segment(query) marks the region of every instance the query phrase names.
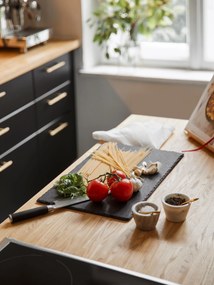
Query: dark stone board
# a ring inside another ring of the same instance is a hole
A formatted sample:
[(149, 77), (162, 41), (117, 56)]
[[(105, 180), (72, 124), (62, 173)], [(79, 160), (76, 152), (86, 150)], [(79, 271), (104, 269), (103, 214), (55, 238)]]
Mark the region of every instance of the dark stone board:
[[(106, 216), (123, 220), (130, 220), (132, 217), (131, 206), (140, 201), (146, 201), (157, 188), (160, 184), (167, 176), (173, 169), (182, 158), (184, 154), (172, 151), (169, 151), (153, 149), (150, 153), (143, 161), (150, 162), (160, 161), (161, 165), (159, 173), (152, 175), (148, 176), (144, 176), (144, 182), (142, 188), (136, 193), (134, 193), (133, 197), (127, 202), (119, 202), (109, 195), (106, 199), (101, 202), (97, 203), (89, 201), (82, 202), (68, 207), (68, 208), (72, 209), (100, 215)], [(39, 202), (47, 204), (51, 204), (58, 196), (55, 188), (49, 190), (37, 200)], [(84, 164), (91, 157), (88, 157), (71, 172), (78, 172)], [(131, 148), (128, 146), (118, 146), (124, 148)], [(136, 150), (136, 147), (130, 147), (134, 150)]]

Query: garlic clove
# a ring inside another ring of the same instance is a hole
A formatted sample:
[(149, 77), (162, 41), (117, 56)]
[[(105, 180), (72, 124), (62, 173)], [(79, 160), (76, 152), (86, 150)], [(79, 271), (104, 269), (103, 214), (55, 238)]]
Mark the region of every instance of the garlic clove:
[(134, 179), (133, 176), (130, 180), (133, 186), (133, 190), (134, 192), (138, 192), (141, 188), (143, 185), (143, 184), (142, 180), (136, 177)]

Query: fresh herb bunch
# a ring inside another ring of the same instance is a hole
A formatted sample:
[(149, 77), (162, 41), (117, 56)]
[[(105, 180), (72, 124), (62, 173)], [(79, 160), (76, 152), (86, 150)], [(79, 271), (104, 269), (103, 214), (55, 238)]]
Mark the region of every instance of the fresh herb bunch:
[[(155, 30), (159, 27), (169, 26), (172, 22), (173, 16), (172, 8), (171, 10), (170, 5), (171, 0), (100, 0), (98, 7), (94, 12), (92, 17), (88, 21), (90, 27), (95, 27), (95, 32), (93, 40), (96, 43), (101, 46), (105, 45), (106, 50), (105, 53), (106, 58), (110, 59), (108, 42), (112, 34), (124, 33), (127, 32), (129, 35), (129, 40), (136, 43), (138, 34), (140, 34), (148, 36)], [(121, 53), (121, 45), (114, 46), (114, 51), (120, 55)]]
[(73, 198), (82, 196), (86, 195), (86, 187), (84, 183), (83, 177), (81, 174), (75, 173), (70, 173), (60, 177), (59, 181), (57, 181), (55, 186), (57, 191), (58, 195), (63, 197), (66, 198), (70, 197)]

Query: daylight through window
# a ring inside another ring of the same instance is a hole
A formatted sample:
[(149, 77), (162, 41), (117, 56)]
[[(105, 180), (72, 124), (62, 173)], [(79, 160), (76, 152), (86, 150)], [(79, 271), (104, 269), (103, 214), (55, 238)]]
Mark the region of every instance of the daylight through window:
[[(170, 6), (174, 16), (171, 22), (164, 27), (159, 27), (153, 31), (148, 37), (143, 34), (137, 32), (136, 45), (130, 45), (126, 53), (128, 59), (122, 60), (117, 50), (118, 43), (127, 42), (127, 34), (123, 32), (118, 32), (110, 36), (109, 41), (109, 58), (107, 58), (105, 49), (97, 48), (98, 45), (92, 44), (96, 50), (96, 54), (92, 52), (91, 56), (97, 58), (93, 61), (99, 64), (118, 64), (143, 66), (172, 67), (178, 67), (194, 69), (214, 69), (214, 39), (212, 29), (214, 25), (214, 0), (170, 0)], [(92, 43), (94, 34), (95, 27), (92, 29), (88, 27), (87, 19), (91, 18), (93, 13), (101, 2), (109, 2), (107, 1), (91, 0), (86, 6), (86, 1), (82, 0), (84, 15), (83, 23), (88, 35), (84, 37), (84, 48)], [(118, 25), (116, 16), (115, 18), (115, 28)], [(89, 10), (87, 15), (86, 8)], [(135, 11), (136, 15), (140, 15)], [(91, 9), (88, 9), (89, 4)], [(127, 0), (130, 2), (133, 0)]]

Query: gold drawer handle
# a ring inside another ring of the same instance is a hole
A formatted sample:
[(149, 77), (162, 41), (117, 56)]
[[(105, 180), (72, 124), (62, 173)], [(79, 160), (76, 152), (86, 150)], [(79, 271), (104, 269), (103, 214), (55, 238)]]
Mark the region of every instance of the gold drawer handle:
[(55, 104), (64, 98), (68, 95), (67, 92), (62, 92), (64, 93), (61, 93), (54, 98), (52, 99), (47, 100), (48, 105), (51, 106)]
[(0, 98), (6, 95), (6, 93), (7, 92), (4, 91), (0, 92)]
[(0, 165), (0, 172), (2, 172), (13, 164), (13, 162), (11, 159), (10, 161), (5, 162), (1, 162), (3, 163)]
[(5, 134), (10, 131), (10, 128), (8, 127), (4, 128), (0, 128), (0, 136), (1, 136)]
[(65, 61), (62, 61), (46, 69), (46, 71), (47, 73), (51, 73), (56, 70), (64, 66), (66, 63)]
[(60, 124), (58, 127), (53, 130), (50, 130), (49, 132), (50, 136), (54, 136), (60, 132), (64, 129), (69, 125), (68, 122), (63, 122), (65, 123)]

